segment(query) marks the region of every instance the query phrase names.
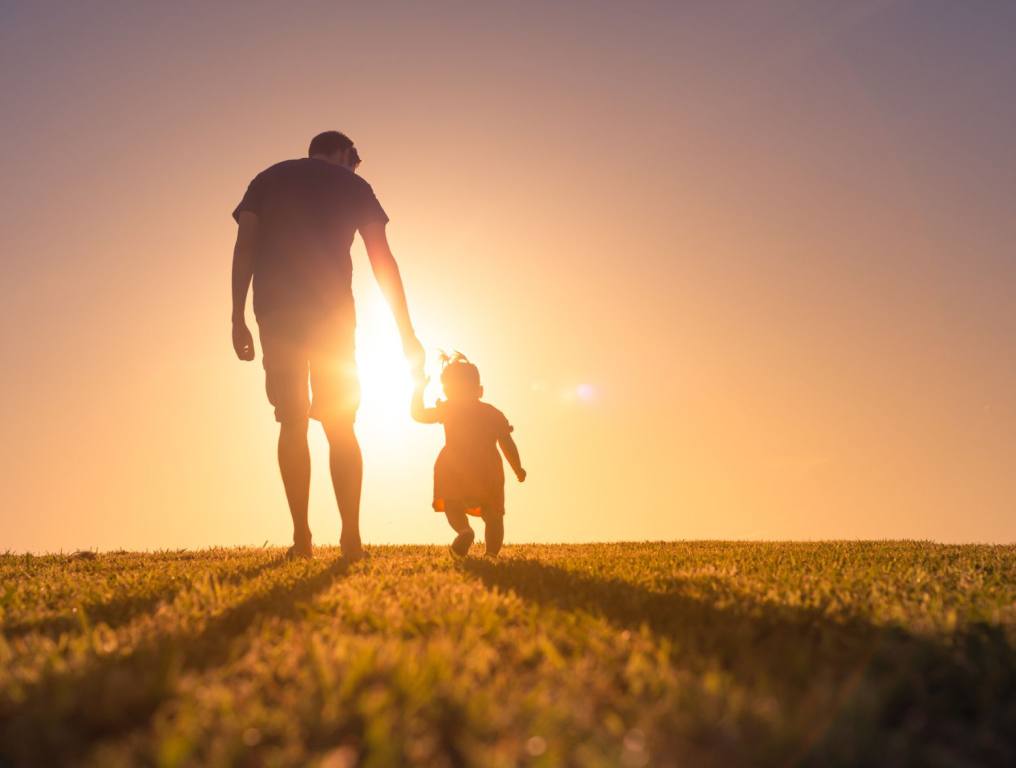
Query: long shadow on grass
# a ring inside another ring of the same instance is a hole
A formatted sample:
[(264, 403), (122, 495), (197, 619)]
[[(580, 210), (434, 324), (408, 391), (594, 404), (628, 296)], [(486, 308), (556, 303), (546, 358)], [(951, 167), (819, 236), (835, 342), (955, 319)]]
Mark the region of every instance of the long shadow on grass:
[(146, 723), (161, 704), (172, 696), (176, 679), (182, 671), (200, 671), (225, 663), (235, 652), (237, 637), (257, 621), (272, 617), (288, 618), (300, 615), (302, 604), (327, 588), (347, 571), (348, 564), (340, 557), (321, 570), (291, 583), (277, 583), (213, 617), (197, 633), (177, 632), (150, 637), (129, 653), (101, 655), (79, 673), (51, 673), (29, 688), (21, 700), (0, 700), (0, 765), (55, 765), (81, 759), (95, 740), (123, 734)]
[(54, 638), (63, 633), (81, 631), (94, 624), (103, 623), (112, 628), (121, 626), (138, 616), (152, 611), (163, 603), (169, 603), (181, 592), (191, 587), (200, 579), (213, 577), (221, 584), (237, 584), (283, 563), (284, 559), (276, 558), (222, 573), (212, 570), (199, 572), (188, 578), (182, 577), (145, 585), (142, 594), (130, 594), (103, 601), (81, 604), (74, 615), (64, 614), (9, 624), (2, 628), (2, 634), (8, 641), (29, 634), (40, 634)]
[(1016, 652), (999, 626), (977, 623), (938, 640), (913, 634), (901, 628), (878, 626), (860, 618), (833, 620), (814, 610), (748, 600), (722, 607), (687, 592), (689, 584), (676, 583), (668, 592), (657, 592), (617, 579), (601, 579), (532, 560), (466, 561), (463, 567), (490, 587), (513, 592), (523, 599), (570, 612), (580, 611), (602, 618), (619, 628), (638, 631), (643, 625), (671, 641), (673, 663), (696, 672), (718, 663), (752, 694), (776, 698), (791, 733), (766, 733), (770, 744), (741, 745), (750, 764), (855, 765), (1013, 765), (1016, 757)]

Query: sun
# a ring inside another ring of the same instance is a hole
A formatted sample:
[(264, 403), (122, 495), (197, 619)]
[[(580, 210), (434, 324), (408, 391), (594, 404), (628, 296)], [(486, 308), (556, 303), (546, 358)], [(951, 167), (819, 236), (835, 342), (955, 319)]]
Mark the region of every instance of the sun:
[(356, 358), (361, 389), (361, 403), (357, 424), (374, 429), (403, 424), (407, 421), (412, 390), (412, 380), (393, 322), (378, 313), (363, 313), (366, 317), (358, 318)]
[[(356, 358), (361, 391), (361, 401), (357, 419), (357, 433), (367, 439), (388, 440), (394, 437), (403, 437), (414, 429), (409, 413), (413, 387), (412, 379), (392, 314), (379, 291), (368, 291), (362, 300), (357, 302)], [(442, 395), (439, 381), (431, 365), (436, 365), (435, 348), (428, 346), (428, 374), (431, 378), (425, 393), (425, 400), (429, 404)], [(428, 330), (433, 331), (432, 324), (427, 324)]]
[[(361, 390), (361, 403), (357, 418), (357, 432), (367, 438), (390, 438), (412, 430), (413, 424), (409, 415), (413, 384), (409, 366), (404, 356), (400, 339), (391, 313), (379, 292), (370, 292), (357, 306), (356, 357)], [(428, 348), (428, 371), (432, 378), (425, 393), (425, 399), (430, 404), (441, 395), (440, 385), (434, 372), (429, 370), (434, 348)]]

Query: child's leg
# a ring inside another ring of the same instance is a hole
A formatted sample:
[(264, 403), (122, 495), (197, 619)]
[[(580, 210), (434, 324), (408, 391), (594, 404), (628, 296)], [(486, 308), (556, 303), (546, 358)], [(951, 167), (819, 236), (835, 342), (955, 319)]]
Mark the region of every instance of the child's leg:
[(450, 525), (457, 533), (462, 533), (471, 529), (464, 507), (456, 505), (447, 505), (445, 511), (446, 517)]
[(475, 534), (468, 521), (464, 507), (450, 505), (446, 507), (446, 517), (450, 525), (458, 534), (451, 545), (452, 554), (464, 558), (473, 542)]
[(486, 554), (493, 557), (497, 555), (502, 547), (504, 535), (504, 514), (502, 510), (489, 511), (485, 509), (483, 511), (483, 518), (485, 522), (485, 534)]

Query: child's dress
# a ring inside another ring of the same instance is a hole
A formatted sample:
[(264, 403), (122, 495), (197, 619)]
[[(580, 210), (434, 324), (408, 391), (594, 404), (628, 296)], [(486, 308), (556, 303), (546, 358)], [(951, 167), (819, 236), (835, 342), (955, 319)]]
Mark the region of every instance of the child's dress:
[(500, 515), (504, 513), (504, 474), (501, 456), (497, 446), (497, 439), (508, 436), (513, 429), (504, 414), (496, 408), (478, 400), (454, 401), (437, 401), (438, 422), (444, 425), (446, 443), (435, 462), (433, 509), (441, 513), (451, 508), (462, 508), (468, 513), (476, 516), (489, 515)]

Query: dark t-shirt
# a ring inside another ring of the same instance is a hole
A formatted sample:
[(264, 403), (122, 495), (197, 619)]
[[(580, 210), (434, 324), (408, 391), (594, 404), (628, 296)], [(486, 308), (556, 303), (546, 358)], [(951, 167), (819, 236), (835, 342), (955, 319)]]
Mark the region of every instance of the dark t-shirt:
[(388, 218), (367, 182), (346, 168), (313, 158), (280, 161), (254, 177), (232, 216), (238, 221), (241, 211), (249, 211), (257, 215), (259, 223), (253, 270), (253, 308), (259, 322), (267, 315), (283, 314), (313, 317), (352, 306), (350, 248), (356, 231), (373, 222), (387, 222)]

